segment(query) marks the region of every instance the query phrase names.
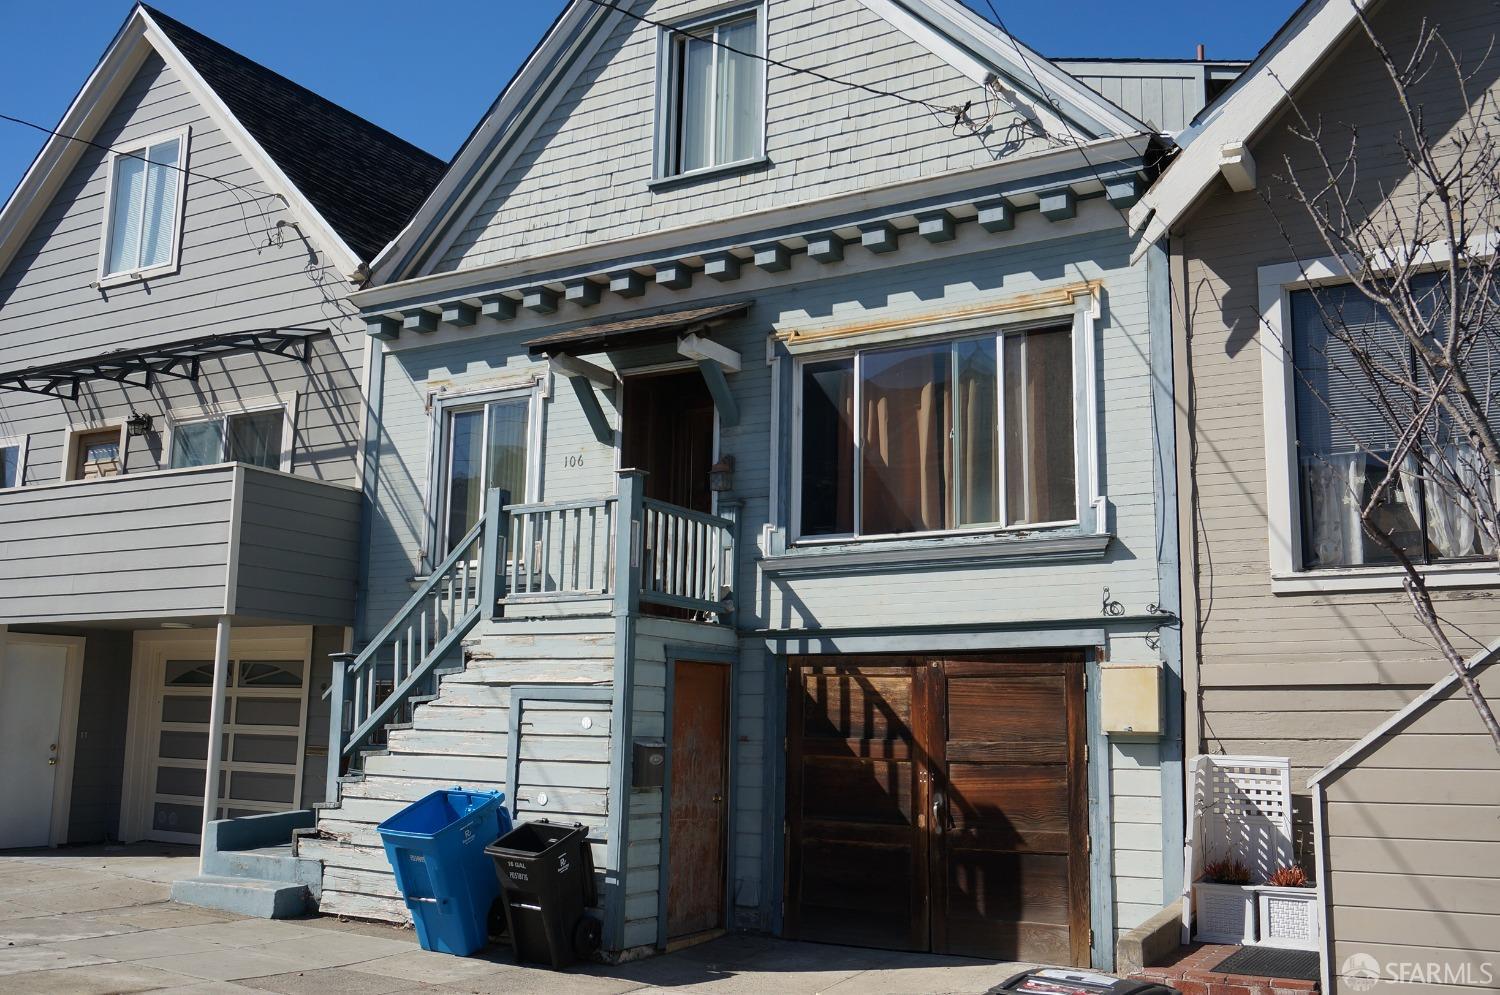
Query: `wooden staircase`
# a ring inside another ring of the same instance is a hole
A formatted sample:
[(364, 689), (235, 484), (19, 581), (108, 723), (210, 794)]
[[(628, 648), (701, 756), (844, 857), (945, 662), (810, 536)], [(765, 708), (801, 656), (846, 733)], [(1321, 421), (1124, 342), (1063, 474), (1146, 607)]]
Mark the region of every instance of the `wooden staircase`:
[[(508, 808), (514, 801), (507, 779), (511, 688), (541, 684), (608, 685), (612, 679), (614, 624), (609, 614), (511, 621), (501, 620), (481, 624), (466, 643), (467, 668), (441, 674), (436, 694), (415, 704), (409, 721), (388, 724), (385, 749), (366, 751), (361, 772), (342, 777), (340, 805), (321, 809), (316, 829), (297, 838), (297, 855), (322, 860), (324, 867), (321, 912), (400, 922), (410, 917), (398, 894), (375, 826), (409, 803), (432, 791), (455, 786), (506, 791)], [(593, 823), (597, 817), (588, 813), (548, 813), (554, 817)], [(504, 648), (505, 659), (495, 657), (496, 648)]]
[[(725, 621), (732, 613), (736, 512), (712, 516), (643, 499), (640, 474), (625, 471), (615, 497), (551, 504), (507, 505), (503, 491), (489, 491), (483, 517), (361, 652), (334, 657), (327, 804), (319, 807), (315, 828), (297, 832), (295, 854), (323, 861), (320, 911), (362, 918), (409, 922), (375, 827), (428, 792), (455, 786), (506, 791), (508, 808), (522, 818), (542, 817), (587, 823), (601, 870), (608, 814), (601, 772), (614, 746), (607, 691), (584, 694), (592, 714), (568, 731), (526, 709), (519, 724), (523, 746), (512, 764), (512, 689), (613, 687), (617, 628), (646, 602)], [(574, 790), (565, 778), (590, 763), (593, 781)], [(511, 766), (520, 770), (518, 785), (506, 784)]]

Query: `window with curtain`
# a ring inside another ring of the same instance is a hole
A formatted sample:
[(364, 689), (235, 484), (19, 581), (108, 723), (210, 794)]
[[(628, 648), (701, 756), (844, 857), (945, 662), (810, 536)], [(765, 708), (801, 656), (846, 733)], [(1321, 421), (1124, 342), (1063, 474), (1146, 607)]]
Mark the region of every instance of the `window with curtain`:
[(182, 137), (175, 137), (165, 141), (122, 151), (113, 157), (103, 275), (108, 276), (134, 273), (167, 265), (172, 261), (178, 215), (178, 185), (181, 181)]
[(749, 13), (679, 33), (671, 32), (668, 86), (671, 124), (666, 174), (674, 175), (750, 159), (759, 154), (761, 141), (763, 80), (757, 14)]
[(864, 351), (839, 359), (811, 361), (801, 365), (800, 535), (804, 537), (873, 536), (1069, 522), (1077, 517), (1071, 328), (1063, 327)]
[(478, 521), (483, 509), (485, 491), (492, 487), (509, 491), (512, 504), (525, 501), (529, 426), (529, 398), (517, 397), (498, 400), (476, 407), (449, 412), (446, 428), (447, 457), (444, 472), (446, 507), (443, 523), (443, 551), (450, 552)]
[[(1355, 355), (1361, 352), (1380, 368), (1418, 380), (1425, 377), (1408, 342), (1387, 313), (1350, 284), (1293, 292), (1290, 296), (1295, 412), (1303, 568), (1313, 569), (1396, 563), (1396, 556), (1362, 529), (1360, 511), (1389, 469), (1399, 431), (1414, 415), (1413, 400), (1390, 388), (1376, 392)], [(1399, 472), (1398, 486), (1388, 489), (1371, 522), (1418, 564), (1494, 555), (1495, 543), (1476, 523), (1474, 513), (1451, 489), (1425, 480), (1418, 460), (1409, 456)], [(1425, 425), (1425, 456), (1465, 486), (1477, 484), (1487, 472), (1474, 448), (1439, 413)], [(1465, 359), (1465, 369), (1482, 397), (1493, 398), (1500, 371), (1500, 350), (1493, 335), (1486, 334)], [(1443, 297), (1437, 275), (1419, 278), (1415, 288), (1421, 300), (1436, 308)], [(1499, 412), (1490, 421), (1500, 429)], [(1329, 330), (1330, 321), (1346, 336)]]
[(277, 408), (235, 414), (209, 419), (179, 423), (173, 426), (170, 466), (176, 468), (210, 465), (223, 462), (240, 462), (277, 470), (282, 466), (285, 419), (285, 409)]

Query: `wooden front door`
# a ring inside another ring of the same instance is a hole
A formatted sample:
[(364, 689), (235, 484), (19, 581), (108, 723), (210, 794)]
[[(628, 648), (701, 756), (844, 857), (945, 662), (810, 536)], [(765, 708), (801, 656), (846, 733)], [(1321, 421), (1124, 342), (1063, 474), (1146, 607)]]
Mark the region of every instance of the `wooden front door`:
[(670, 939), (718, 928), (724, 924), (725, 859), (727, 834), (729, 666), (679, 660), (674, 663), (670, 787), (667, 935)]
[(705, 513), (712, 511), (708, 473), (713, 461), (714, 408), (702, 375), (696, 370), (687, 371), (626, 376), (623, 383), (623, 398), (621, 467), (647, 471), (643, 492), (649, 498)]
[(1089, 963), (1088, 838), (1082, 660), (1076, 655), (1032, 655), (1025, 657), (802, 657), (791, 660), (788, 730), (788, 933), (802, 939), (1080, 966)]

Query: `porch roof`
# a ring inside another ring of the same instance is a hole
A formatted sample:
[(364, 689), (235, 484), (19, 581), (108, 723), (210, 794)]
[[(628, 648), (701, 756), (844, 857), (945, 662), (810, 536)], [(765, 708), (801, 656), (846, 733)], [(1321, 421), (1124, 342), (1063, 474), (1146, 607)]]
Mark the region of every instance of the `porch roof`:
[(745, 314), (753, 304), (751, 300), (733, 302), (660, 313), (589, 325), (535, 339), (526, 343), (530, 354), (534, 356), (567, 354), (574, 355), (596, 352), (620, 345), (641, 345), (670, 340), (675, 335), (702, 324), (715, 323)]

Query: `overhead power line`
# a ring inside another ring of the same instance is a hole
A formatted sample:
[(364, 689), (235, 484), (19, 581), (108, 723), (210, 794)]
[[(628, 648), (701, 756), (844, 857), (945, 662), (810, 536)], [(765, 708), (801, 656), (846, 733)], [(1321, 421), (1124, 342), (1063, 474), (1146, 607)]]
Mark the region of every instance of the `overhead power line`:
[(613, 0), (586, 0), (596, 6), (615, 11), (638, 22), (647, 24), (681, 37), (706, 42), (730, 52), (766, 63), (796, 74), (861, 91), (871, 95), (883, 97), (921, 108), (937, 115), (957, 113), (959, 108), (952, 106), (940, 106), (926, 100), (793, 64), (755, 51), (744, 50), (717, 40), (629, 10)]
[[(125, 158), (132, 158), (151, 165), (169, 168), (187, 176), (195, 177), (218, 184), (231, 192), (244, 218), (248, 234), (249, 222), (245, 214), (245, 205), (238, 195), (243, 192), (254, 202), (268, 196), (286, 202), (285, 197), (278, 193), (234, 183), (219, 177), (197, 171), (175, 163), (151, 162), (144, 153), (127, 151), (64, 132), (12, 115), (0, 113), (0, 119), (38, 131), (50, 136), (61, 138)], [(265, 223), (265, 211), (263, 207), (257, 212)]]

